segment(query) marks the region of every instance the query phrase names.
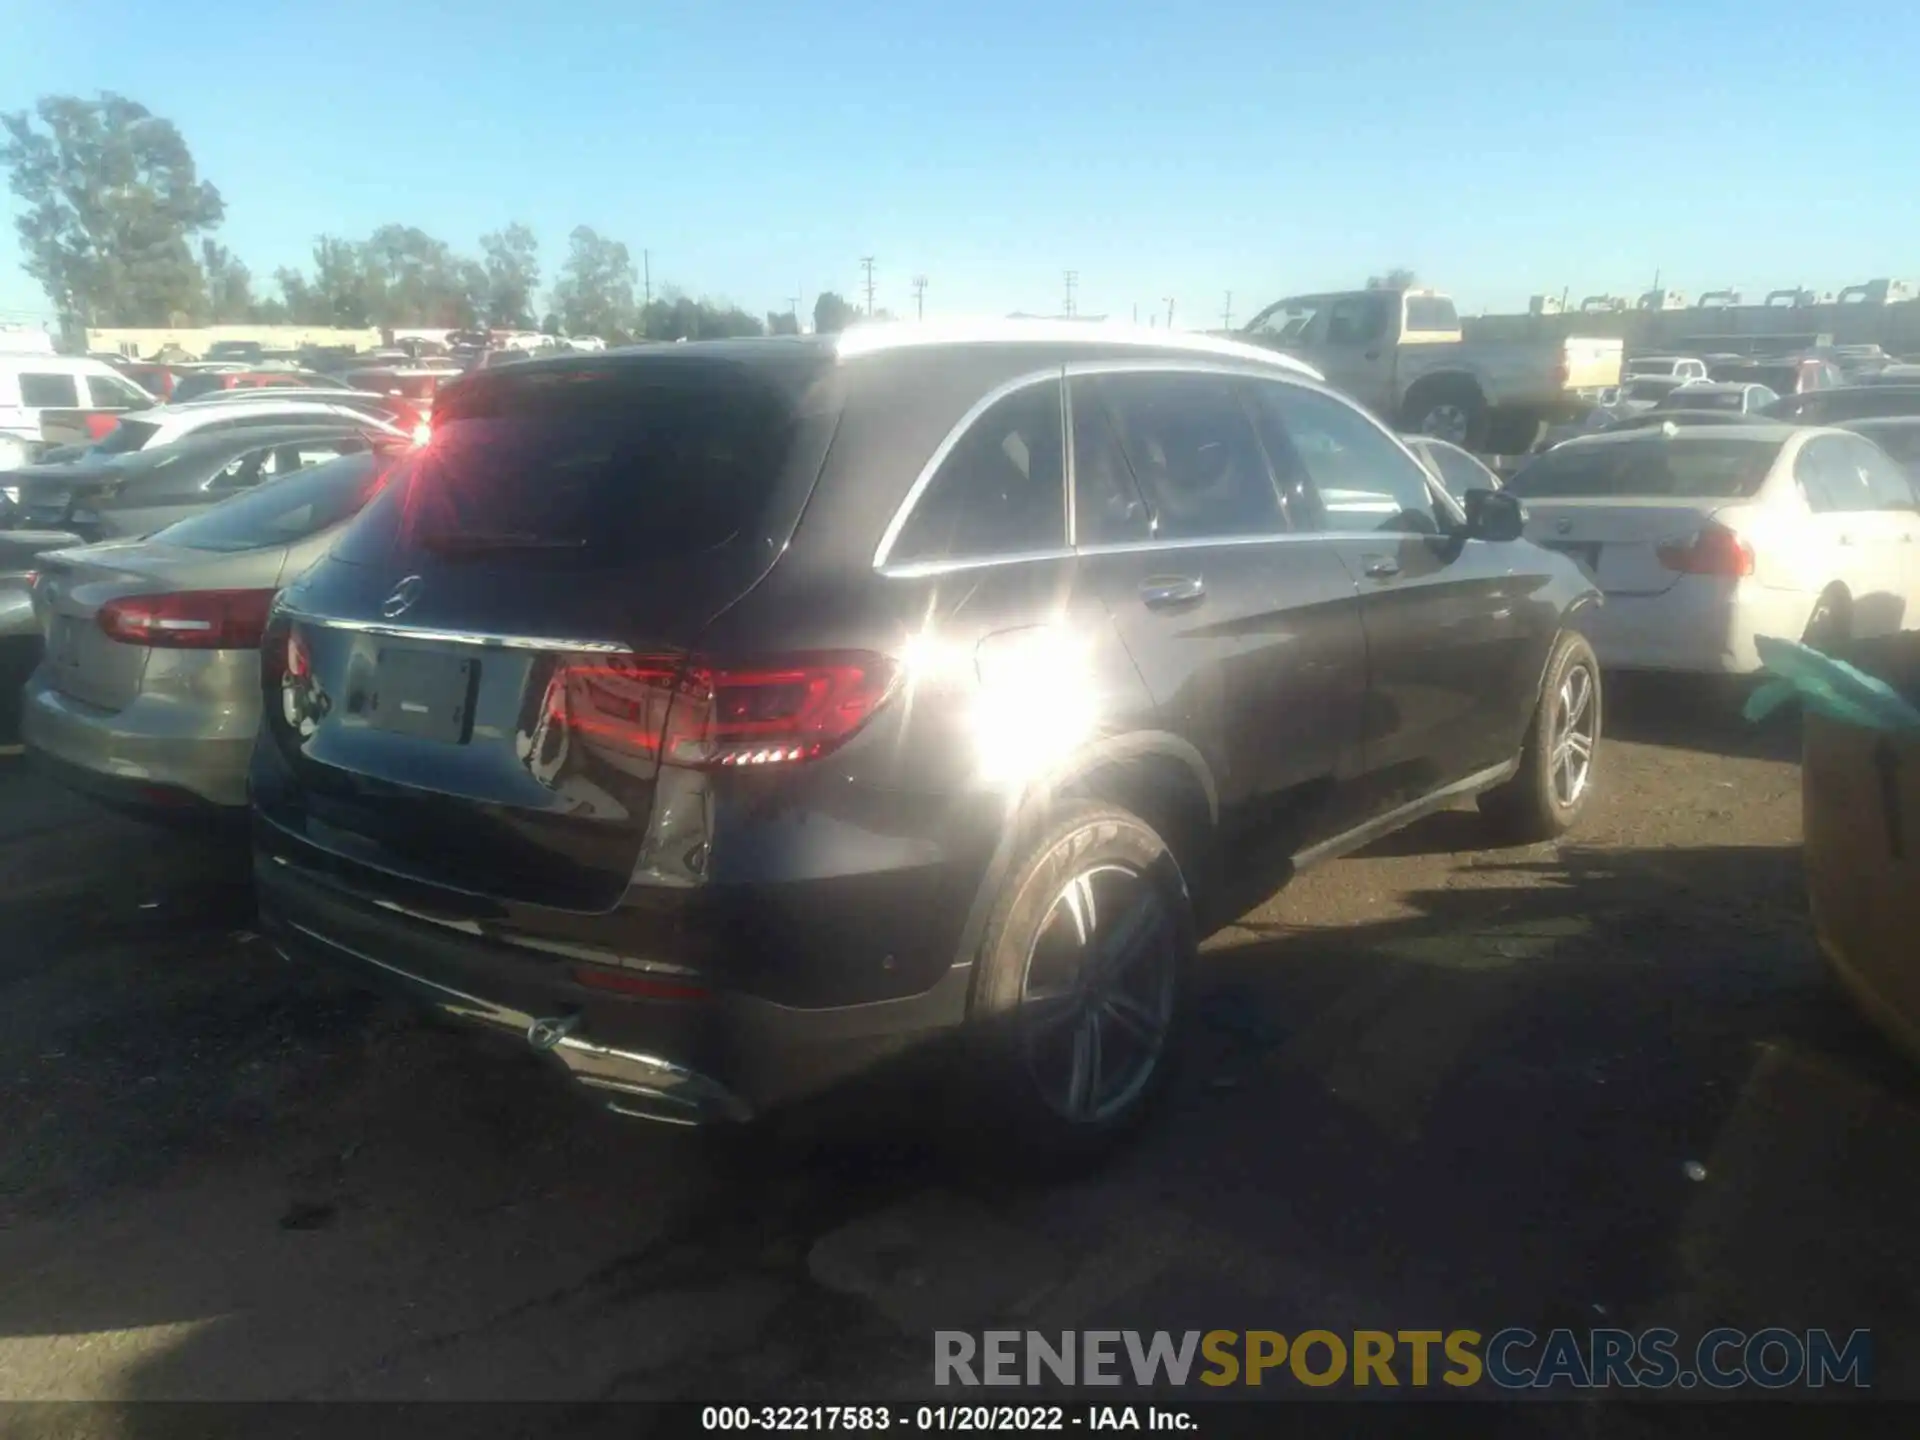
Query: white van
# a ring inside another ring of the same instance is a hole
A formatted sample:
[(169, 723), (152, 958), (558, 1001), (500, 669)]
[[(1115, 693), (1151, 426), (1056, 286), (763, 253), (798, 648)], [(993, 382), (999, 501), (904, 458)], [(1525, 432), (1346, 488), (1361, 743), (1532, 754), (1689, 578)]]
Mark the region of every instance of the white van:
[(0, 437), (29, 448), (43, 441), (42, 414), (47, 410), (121, 412), (152, 407), (155, 398), (101, 360), (43, 354), (0, 352)]

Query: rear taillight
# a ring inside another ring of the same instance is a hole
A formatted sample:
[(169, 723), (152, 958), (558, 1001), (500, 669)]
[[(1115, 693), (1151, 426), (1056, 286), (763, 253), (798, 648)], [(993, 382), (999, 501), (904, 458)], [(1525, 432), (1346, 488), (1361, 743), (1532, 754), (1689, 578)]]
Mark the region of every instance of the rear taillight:
[(577, 659), (567, 665), (563, 682), (549, 688), (549, 712), (564, 705), (567, 727), (625, 752), (658, 753), (667, 764), (704, 769), (759, 767), (812, 760), (838, 747), (863, 727), (893, 691), (897, 670), (887, 657), (863, 652), (810, 652), (755, 665), (727, 666), (697, 659), (685, 664), (636, 657)]
[(190, 591), (118, 598), (103, 605), (96, 614), (101, 631), (115, 641), (153, 648), (218, 650), (259, 648), (275, 591), (267, 589)]
[(89, 437), (96, 441), (103, 439), (118, 426), (120, 418), (118, 414), (96, 414), (85, 415), (84, 421)]
[(413, 427), (412, 436), (413, 444), (418, 447), (427, 445), (431, 438), (431, 427), (427, 422), (423, 421)]
[(1751, 576), (1755, 569), (1755, 553), (1750, 543), (1725, 526), (1709, 523), (1691, 536), (1659, 545), (1657, 553), (1662, 566), (1681, 573), (1733, 577)]

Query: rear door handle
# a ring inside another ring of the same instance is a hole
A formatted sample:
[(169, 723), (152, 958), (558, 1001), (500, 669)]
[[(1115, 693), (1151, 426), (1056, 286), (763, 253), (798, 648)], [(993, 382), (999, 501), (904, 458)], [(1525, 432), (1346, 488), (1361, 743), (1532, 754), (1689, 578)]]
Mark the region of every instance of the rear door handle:
[(1395, 577), (1401, 572), (1401, 566), (1397, 560), (1389, 556), (1376, 556), (1364, 556), (1364, 574), (1370, 578), (1383, 579)]
[(1170, 608), (1192, 603), (1202, 599), (1205, 593), (1204, 582), (1200, 577), (1158, 576), (1143, 581), (1140, 587), (1140, 598), (1150, 608)]

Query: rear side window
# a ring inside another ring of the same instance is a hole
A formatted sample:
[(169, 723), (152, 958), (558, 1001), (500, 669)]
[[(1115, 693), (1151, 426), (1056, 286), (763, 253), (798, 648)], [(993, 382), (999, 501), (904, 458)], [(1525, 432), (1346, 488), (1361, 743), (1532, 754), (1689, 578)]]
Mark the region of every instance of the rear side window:
[(1155, 538), (1163, 540), (1229, 538), (1283, 533), (1289, 530), (1255, 431), (1233, 381), (1224, 377), (1195, 373), (1133, 373), (1093, 377), (1086, 392), (1109, 412), (1127, 465), (1150, 512)]
[(154, 540), (196, 550), (226, 553), (291, 544), (354, 516), (376, 492), (395, 462), (394, 456), (365, 453), (339, 458), (269, 482), (159, 531)]
[(1870, 508), (1877, 510), (1912, 510), (1916, 504), (1915, 493), (1906, 471), (1881, 448), (1867, 441), (1851, 439), (1841, 442), (1846, 447), (1850, 463), (1857, 469), (1868, 491)]
[(1505, 488), (1520, 499), (1623, 498), (1725, 499), (1750, 498), (1759, 492), (1782, 446), (1779, 440), (1750, 440), (1696, 431), (1682, 438), (1651, 437), (1629, 441), (1567, 444), (1553, 449), (1524, 468)]
[(1908, 467), (1920, 466), (1920, 423), (1908, 424), (1878, 424), (1850, 428), (1856, 428), (1898, 462)]
[(1440, 530), (1426, 471), (1349, 403), (1294, 385), (1264, 384), (1258, 387), (1261, 404), (1270, 422), (1269, 447), (1284, 490), (1293, 471), (1303, 474), (1317, 492), (1326, 530), (1350, 532), (1393, 531), (1432, 534)]
[(72, 409), (81, 406), (77, 382), (74, 375), (24, 372), (19, 375), (19, 382), (22, 406), (29, 409), (48, 408)]
[(1000, 399), (977, 418), (950, 451), (919, 498), (886, 556), (890, 565), (987, 558), (1066, 546), (1063, 426), (1060, 385), (1056, 379), (1033, 384)]
[(1405, 329), (1410, 332), (1431, 331), (1451, 331), (1460, 328), (1456, 306), (1450, 298), (1430, 296), (1408, 296), (1405, 301)]
[(93, 405), (102, 408), (143, 409), (152, 407), (153, 398), (137, 385), (117, 375), (105, 374), (93, 374), (88, 377), (88, 385)]
[(619, 367), (557, 368), (504, 373), (487, 383), (463, 386), (436, 419), (433, 436), (408, 469), (406, 542), (430, 548), (512, 548), (563, 551), (622, 562), (697, 554), (755, 529), (771, 502), (799, 427), (795, 387), (780, 382), (772, 367), (747, 367), (723, 361), (676, 359)]

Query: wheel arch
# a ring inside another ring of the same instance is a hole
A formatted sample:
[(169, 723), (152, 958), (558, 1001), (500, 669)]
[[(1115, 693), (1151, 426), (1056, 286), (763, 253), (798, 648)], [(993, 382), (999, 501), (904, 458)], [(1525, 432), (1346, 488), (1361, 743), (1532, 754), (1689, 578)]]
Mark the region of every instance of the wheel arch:
[(1097, 739), (1025, 786), (1009, 803), (1006, 819), (963, 925), (955, 965), (971, 965), (976, 958), (1000, 889), (1030, 836), (1060, 804), (1080, 800), (1102, 800), (1130, 811), (1156, 830), (1169, 846), (1191, 901), (1210, 884), (1215, 856), (1213, 843), (1219, 823), (1218, 788), (1206, 759), (1191, 743), (1167, 732), (1149, 731)]

